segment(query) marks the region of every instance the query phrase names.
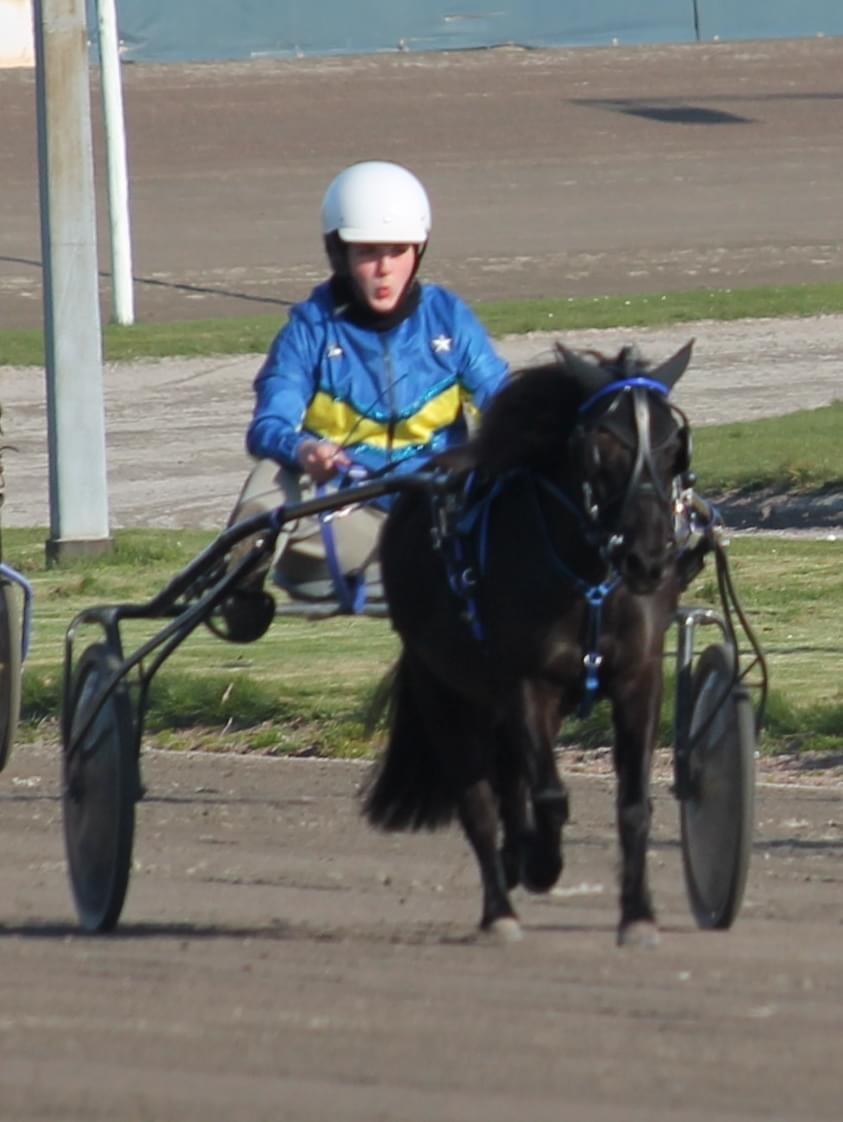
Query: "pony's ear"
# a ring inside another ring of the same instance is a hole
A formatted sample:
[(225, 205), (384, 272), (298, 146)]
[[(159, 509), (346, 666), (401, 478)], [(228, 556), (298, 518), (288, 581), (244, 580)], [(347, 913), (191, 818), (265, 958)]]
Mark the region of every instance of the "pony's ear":
[(690, 362), (693, 345), (695, 341), (693, 338), (663, 363), (653, 370), (647, 372), (648, 376), (664, 384), (668, 389), (672, 389), (686, 370)]
[(557, 342), (555, 346), (558, 354), (562, 359), (568, 372), (574, 376), (585, 392), (586, 396), (595, 393), (611, 381), (611, 375), (599, 364), (591, 361), (574, 351)]

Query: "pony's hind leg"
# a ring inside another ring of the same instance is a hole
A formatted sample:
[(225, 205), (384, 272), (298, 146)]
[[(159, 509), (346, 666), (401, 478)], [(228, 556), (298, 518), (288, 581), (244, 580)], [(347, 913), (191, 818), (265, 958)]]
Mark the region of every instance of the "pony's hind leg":
[(483, 893), (482, 927), (506, 938), (518, 936), (519, 928), (508, 895), (503, 863), (497, 849), (499, 822), (496, 797), (491, 784), (493, 731), (487, 717), (486, 707), (476, 707), (438, 679), (420, 658), (404, 648), (394, 677), (389, 741), (373, 778), (364, 793), (363, 811), (371, 824), (386, 830), (434, 829), (448, 823), (457, 812), (480, 868)]
[(497, 847), (499, 824), (496, 797), (488, 778), (480, 778), (466, 787), (459, 801), (459, 815), (464, 832), (475, 854), (480, 870), (483, 893), (483, 907), (480, 928), (506, 941), (520, 938), (521, 932), (517, 917), (509, 898), (504, 863)]
[(562, 842), (562, 832), (569, 816), (567, 792), (561, 782), (555, 787), (546, 787), (535, 793), (532, 800), (533, 818), (533, 828), (525, 835), (522, 847), (522, 867), (521, 878), (525, 888), (530, 892), (539, 893), (548, 892), (558, 881), (564, 866)]
[(558, 880), (563, 868), (562, 829), (568, 819), (568, 801), (567, 792), (563, 784), (546, 787), (533, 795), (524, 779), (517, 778), (501, 790), (500, 811), (504, 827), (504, 836), (500, 854), (508, 890), (523, 885), (529, 892), (542, 893), (549, 891)]

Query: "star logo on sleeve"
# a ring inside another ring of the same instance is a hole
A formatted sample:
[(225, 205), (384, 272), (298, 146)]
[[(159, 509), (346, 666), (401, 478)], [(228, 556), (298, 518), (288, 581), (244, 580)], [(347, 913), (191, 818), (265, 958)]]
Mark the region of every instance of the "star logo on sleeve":
[(440, 333), (440, 335), (432, 339), (432, 345), (434, 353), (450, 353), (452, 346), (452, 338)]
[(326, 353), (328, 358), (337, 358), (342, 357), (343, 353), (342, 347), (335, 343), (330, 343), (327, 347)]

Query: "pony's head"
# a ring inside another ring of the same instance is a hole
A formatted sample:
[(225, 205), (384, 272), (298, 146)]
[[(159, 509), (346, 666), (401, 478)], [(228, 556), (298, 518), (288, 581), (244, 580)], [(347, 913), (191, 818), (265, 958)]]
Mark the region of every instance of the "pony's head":
[(649, 366), (634, 347), (624, 347), (613, 359), (596, 352), (578, 353), (558, 345), (555, 362), (517, 372), (488, 409), (475, 445), (478, 464), (495, 474), (522, 468), (539, 473), (574, 499), (581, 510), (589, 535), (635, 593), (648, 593), (659, 585), (675, 552), (673, 520), (674, 483), (690, 469), (690, 433), (685, 416), (667, 397), (689, 364), (693, 340), (659, 366)]
[(633, 592), (651, 593), (661, 582), (675, 554), (674, 513), (675, 484), (689, 472), (691, 448), (690, 430), (685, 416), (667, 397), (689, 364), (693, 340), (660, 365), (648, 367), (635, 348), (623, 348), (612, 361), (599, 356), (585, 357), (560, 348), (567, 369), (583, 388), (584, 396), (577, 409), (577, 421), (568, 440), (572, 467), (579, 480), (584, 511), (591, 525), (600, 532), (603, 550)]

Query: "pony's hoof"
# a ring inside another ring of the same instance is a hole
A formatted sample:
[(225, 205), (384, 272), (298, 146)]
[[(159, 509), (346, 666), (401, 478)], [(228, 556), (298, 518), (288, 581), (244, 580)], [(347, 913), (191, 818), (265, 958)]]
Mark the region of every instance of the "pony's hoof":
[(483, 935), (498, 943), (508, 944), (520, 941), (524, 937), (520, 924), (516, 918), (511, 916), (504, 916), (494, 921), (482, 930)]
[(562, 859), (555, 856), (542, 865), (535, 861), (523, 867), (521, 873), (521, 881), (526, 891), (535, 894), (544, 894), (549, 892), (558, 881), (562, 873), (563, 865)]
[(626, 947), (654, 948), (659, 945), (660, 939), (658, 929), (653, 921), (635, 921), (619, 927), (616, 945)]

